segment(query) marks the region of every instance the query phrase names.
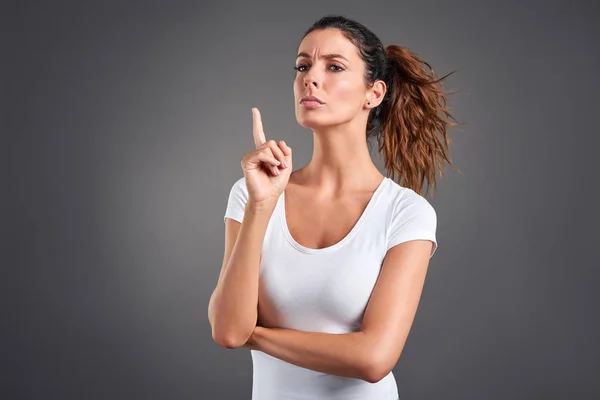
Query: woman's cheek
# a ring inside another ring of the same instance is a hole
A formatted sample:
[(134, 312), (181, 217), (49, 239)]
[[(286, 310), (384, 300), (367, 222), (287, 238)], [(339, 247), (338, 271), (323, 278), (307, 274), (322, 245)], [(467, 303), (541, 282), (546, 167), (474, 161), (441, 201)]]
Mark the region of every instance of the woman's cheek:
[(357, 92), (349, 87), (341, 90), (336, 93), (336, 99), (335, 103), (339, 106), (340, 111), (349, 112), (354, 112), (357, 101)]
[(344, 102), (352, 102), (357, 93), (356, 87), (356, 83), (349, 80), (340, 80), (334, 83), (335, 89), (334, 91), (336, 100)]

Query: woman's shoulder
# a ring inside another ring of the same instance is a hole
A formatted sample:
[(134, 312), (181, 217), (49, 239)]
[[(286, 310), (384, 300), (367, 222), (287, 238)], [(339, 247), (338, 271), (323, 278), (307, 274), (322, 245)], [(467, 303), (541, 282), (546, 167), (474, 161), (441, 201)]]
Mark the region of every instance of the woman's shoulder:
[(228, 217), (238, 221), (238, 222), (242, 222), (246, 204), (249, 197), (247, 188), (246, 183), (245, 176), (234, 181), (230, 188), (224, 220)]
[(410, 188), (401, 185), (388, 177), (389, 184), (387, 194), (393, 207), (395, 213), (398, 213), (405, 209), (409, 209), (414, 212), (431, 213), (435, 214), (435, 210), (431, 203), (426, 198)]
[(234, 193), (246, 198), (248, 197), (248, 192), (246, 184), (246, 180), (245, 176), (241, 176), (243, 177), (237, 179), (231, 184), (230, 189), (230, 193)]

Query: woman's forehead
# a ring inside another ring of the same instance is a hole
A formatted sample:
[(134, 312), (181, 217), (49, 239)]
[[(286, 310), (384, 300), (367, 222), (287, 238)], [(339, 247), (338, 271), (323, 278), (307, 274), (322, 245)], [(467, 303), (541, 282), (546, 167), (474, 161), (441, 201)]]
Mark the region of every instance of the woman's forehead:
[(342, 32), (336, 29), (326, 29), (324, 30), (316, 30), (308, 34), (302, 41), (298, 49), (298, 54), (305, 53), (311, 55), (309, 57), (333, 54), (338, 54), (350, 60), (358, 58), (358, 50), (347, 38)]

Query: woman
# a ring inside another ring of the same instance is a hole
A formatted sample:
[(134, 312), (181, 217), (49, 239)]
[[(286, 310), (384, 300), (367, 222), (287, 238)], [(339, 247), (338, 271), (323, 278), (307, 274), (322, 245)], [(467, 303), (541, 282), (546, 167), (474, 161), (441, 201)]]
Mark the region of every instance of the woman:
[[(214, 340), (223, 347), (251, 349), (253, 364), (253, 399), (360, 399), (379, 400), (399, 398), (393, 371), (405, 343), (420, 299), (429, 260), (436, 250), (436, 212), (422, 194), (424, 180), (434, 187), (437, 168), (443, 173), (444, 161), (451, 166), (446, 128), (452, 125), (439, 82), (424, 67), (429, 65), (401, 46), (383, 47), (379, 39), (363, 25), (338, 15), (321, 18), (308, 30), (300, 43), (294, 85), (295, 108), (298, 124), (313, 131), (314, 147), (313, 158), (307, 166), (292, 172), (292, 149), (283, 141), (266, 140), (258, 110), (253, 109), (255, 149), (242, 157), (243, 176), (231, 188), (225, 215), (226, 231), (223, 265), (208, 310)], [(391, 179), (382, 175), (370, 159), (368, 138), (377, 137)], [(404, 181), (402, 186), (393, 180), (396, 172)]]

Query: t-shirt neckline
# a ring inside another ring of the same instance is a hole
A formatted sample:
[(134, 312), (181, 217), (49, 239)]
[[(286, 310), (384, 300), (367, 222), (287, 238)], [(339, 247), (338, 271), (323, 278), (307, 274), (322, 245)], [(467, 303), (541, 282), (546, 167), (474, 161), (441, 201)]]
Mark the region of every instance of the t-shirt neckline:
[(377, 200), (379, 195), (389, 178), (384, 176), (384, 177), (372, 195), (359, 218), (348, 234), (338, 242), (328, 247), (318, 249), (305, 247), (296, 241), (292, 236), (288, 228), (285, 212), (285, 189), (281, 194), (281, 199), (279, 217), (283, 233), (288, 242), (296, 249), (304, 253), (311, 254), (320, 254), (333, 252), (346, 244), (356, 233), (364, 222)]

